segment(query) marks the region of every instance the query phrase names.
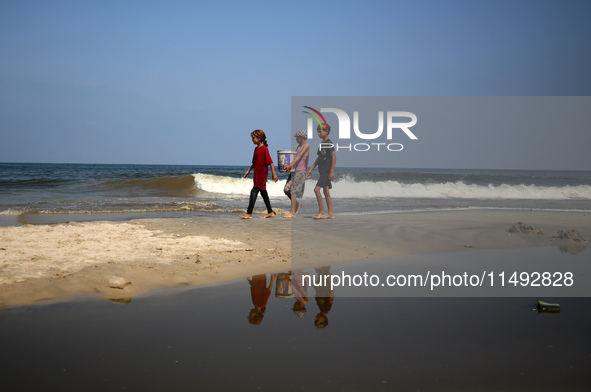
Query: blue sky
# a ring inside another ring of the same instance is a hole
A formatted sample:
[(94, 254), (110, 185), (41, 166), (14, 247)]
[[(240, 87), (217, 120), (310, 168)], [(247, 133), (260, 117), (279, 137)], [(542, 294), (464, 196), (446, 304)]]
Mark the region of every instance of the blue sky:
[[(271, 145), (279, 149), (289, 147), (291, 96), (591, 96), (591, 26), (588, 22), (591, 6), (587, 1), (347, 1), (250, 2), (236, 1), (205, 2), (187, 1), (2, 1), (0, 10), (0, 162), (140, 163), (248, 165), (253, 154), (249, 133), (257, 127), (266, 131)], [(591, 170), (591, 162), (581, 146), (590, 144), (589, 131), (573, 130), (560, 150), (552, 138), (531, 141), (532, 149), (555, 151), (537, 161), (507, 164), (500, 151), (498, 161), (482, 162), (470, 147), (480, 145), (478, 131), (465, 144), (466, 153), (442, 160), (432, 154), (413, 160), (425, 167), (486, 168), (550, 168)], [(525, 142), (531, 139), (531, 134), (512, 135)]]

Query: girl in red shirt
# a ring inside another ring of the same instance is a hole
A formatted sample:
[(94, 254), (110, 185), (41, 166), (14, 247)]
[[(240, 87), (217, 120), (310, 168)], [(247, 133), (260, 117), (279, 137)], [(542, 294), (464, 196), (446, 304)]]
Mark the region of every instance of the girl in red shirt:
[(251, 133), (251, 138), (256, 147), (254, 152), (252, 164), (243, 177), (247, 178), (251, 170), (254, 169), (254, 177), (253, 175), (254, 185), (252, 191), (251, 189), (249, 204), (246, 214), (239, 217), (242, 219), (251, 219), (255, 203), (260, 191), (267, 208), (268, 213), (261, 218), (275, 217), (276, 215), (272, 209), (266, 188), (266, 184), (268, 177), (268, 166), (270, 165), (272, 172), (272, 178), (276, 183), (279, 177), (276, 175), (273, 163), (267, 147), (266, 134), (261, 130), (256, 130)]

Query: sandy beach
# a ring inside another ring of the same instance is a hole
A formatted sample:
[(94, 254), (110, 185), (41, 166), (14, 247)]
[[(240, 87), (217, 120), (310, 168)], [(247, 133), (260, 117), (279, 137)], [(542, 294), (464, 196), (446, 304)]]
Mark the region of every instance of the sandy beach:
[[(93, 295), (120, 303), (127, 303), (135, 296), (153, 289), (199, 286), (248, 277), (256, 274), (290, 270), (292, 257), (310, 267), (406, 255), (466, 251), (477, 249), (502, 249), (554, 245), (568, 252), (577, 253), (584, 249), (591, 237), (591, 216), (583, 212), (568, 212), (505, 210), (449, 210), (368, 215), (343, 215), (334, 220), (315, 220), (302, 215), (293, 220), (281, 218), (244, 220), (228, 217), (205, 217), (169, 219), (145, 219), (122, 222), (91, 222), (48, 225), (30, 225), (0, 228), (0, 307), (45, 303), (80, 295)], [(556, 235), (562, 230), (575, 230), (567, 235)]]

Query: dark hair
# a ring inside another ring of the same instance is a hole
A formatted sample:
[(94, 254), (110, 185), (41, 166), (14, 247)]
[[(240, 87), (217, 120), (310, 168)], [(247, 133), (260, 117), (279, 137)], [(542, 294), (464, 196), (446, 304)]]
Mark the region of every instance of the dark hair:
[(265, 132), (259, 129), (258, 129), (250, 133), (251, 136), (254, 136), (261, 140), (262, 143), (266, 146), (268, 146), (266, 138)]
[(325, 313), (321, 312), (316, 315), (316, 317), (314, 323), (315, 326), (320, 329), (325, 328), (328, 326), (328, 319)]
[(326, 130), (328, 134), (330, 134), (331, 128), (329, 124), (319, 124), (317, 127), (317, 131), (324, 130)]
[(250, 324), (256, 325), (260, 325), (262, 322), (264, 317), (265, 309), (260, 309), (255, 306), (249, 313), (247, 317), (248, 320)]

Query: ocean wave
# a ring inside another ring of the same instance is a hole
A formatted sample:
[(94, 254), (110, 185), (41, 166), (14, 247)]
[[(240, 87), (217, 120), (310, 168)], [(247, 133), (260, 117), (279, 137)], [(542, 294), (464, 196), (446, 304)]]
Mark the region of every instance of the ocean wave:
[(8, 209), (1, 211), (0, 210), (0, 215), (13, 216), (17, 216), (23, 213), (23, 209), (15, 208), (8, 208)]
[(586, 185), (555, 187), (545, 187), (533, 185), (509, 185), (505, 184), (482, 186), (484, 185), (467, 184), (463, 182), (431, 183), (417, 183), (405, 184), (395, 181), (373, 182), (354, 182), (346, 180), (333, 182), (332, 197), (363, 198), (423, 198), (446, 199), (535, 199), (558, 200), (591, 200), (591, 186)]
[(173, 196), (189, 196), (194, 195), (197, 190), (193, 176), (189, 175), (185, 176), (171, 176), (148, 178), (131, 179), (104, 181), (99, 186), (109, 190), (123, 190), (131, 193)]
[[(193, 174), (194, 181), (198, 189), (211, 193), (216, 193), (230, 195), (249, 195), (251, 190), (253, 187), (253, 182), (252, 178), (236, 178), (224, 176), (199, 173)], [(284, 196), (283, 189), (287, 180), (281, 180), (276, 183), (269, 180), (266, 186), (269, 196), (274, 197)]]
[[(407, 184), (396, 181), (379, 181), (375, 182), (363, 181), (354, 181), (353, 177), (348, 176), (333, 181), (333, 187), (331, 191), (331, 198), (422, 198), (445, 199), (529, 199), (552, 200), (591, 200), (591, 186), (586, 185), (553, 187), (547, 187), (532, 185), (509, 185), (505, 184), (482, 186), (484, 185), (467, 184), (461, 181), (442, 183), (413, 183)], [(234, 195), (248, 195), (252, 187), (252, 180), (198, 173), (193, 175), (197, 188), (207, 192)], [(276, 183), (268, 181), (267, 188), (270, 196), (283, 196), (283, 188), (285, 184), (285, 179)], [(317, 180), (308, 179), (306, 183), (306, 195), (311, 195)]]

